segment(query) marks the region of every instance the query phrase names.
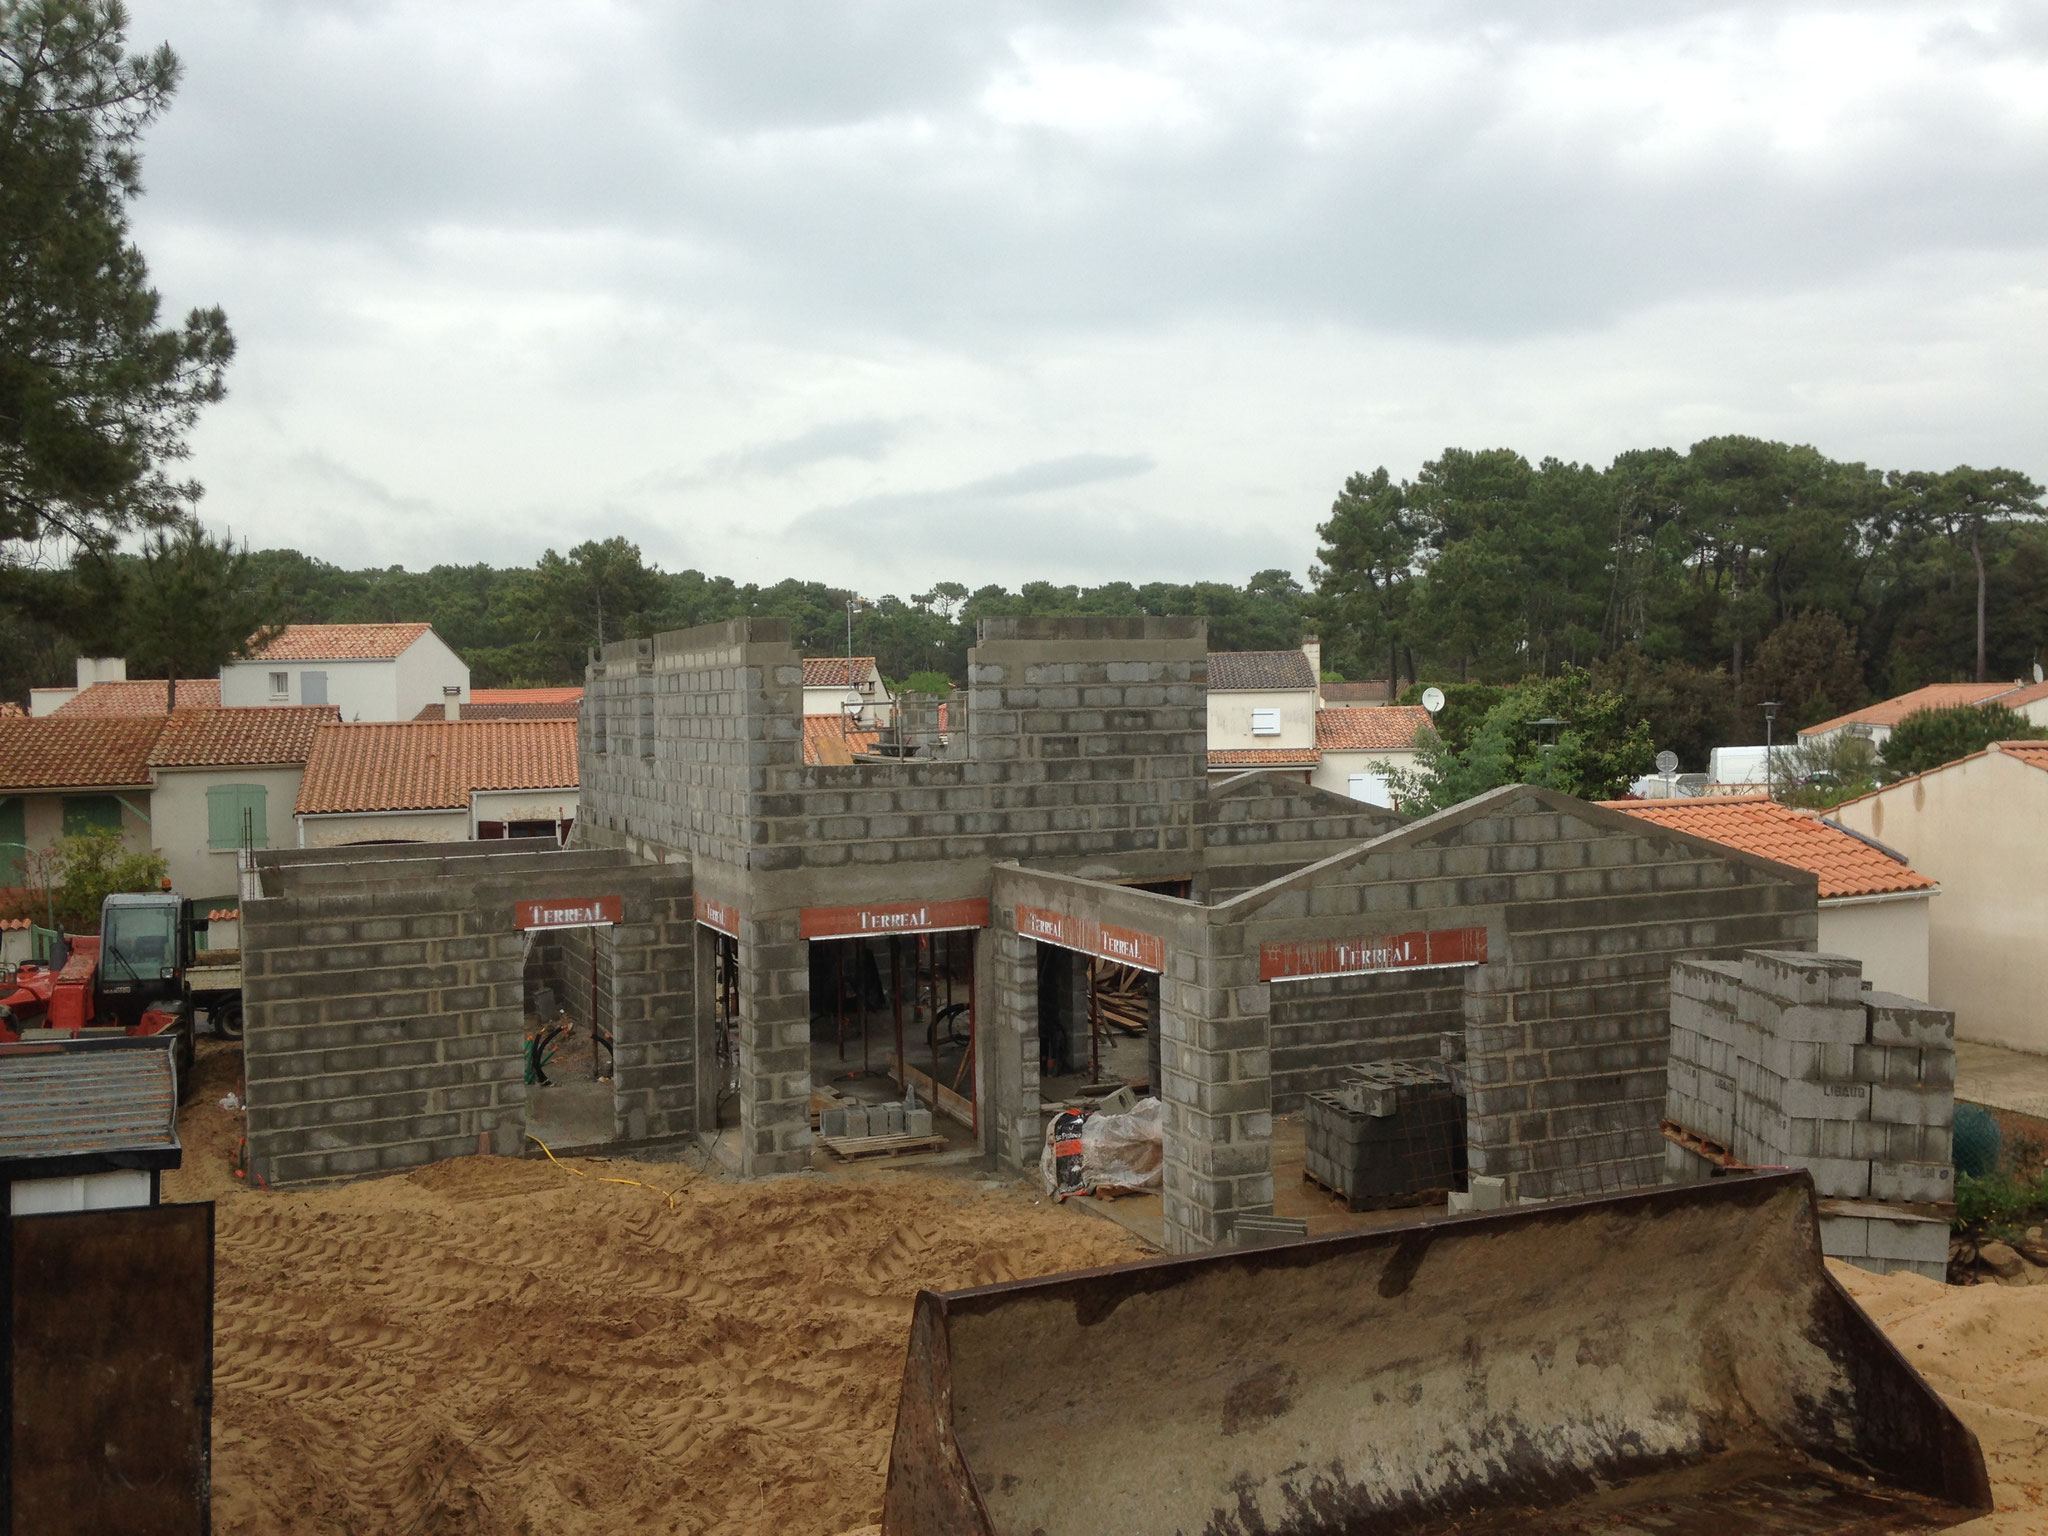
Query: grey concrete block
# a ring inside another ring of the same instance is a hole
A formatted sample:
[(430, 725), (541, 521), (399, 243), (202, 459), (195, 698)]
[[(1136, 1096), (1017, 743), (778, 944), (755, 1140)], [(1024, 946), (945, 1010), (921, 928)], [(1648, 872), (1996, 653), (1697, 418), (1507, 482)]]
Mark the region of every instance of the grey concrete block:
[(1954, 1199), (1954, 1180), (1952, 1167), (1946, 1163), (1929, 1163), (1873, 1161), (1870, 1167), (1869, 1197), (1874, 1200), (1916, 1203), (1943, 1203)]
[(1868, 1257), (1946, 1265), (1948, 1254), (1950, 1229), (1947, 1222), (1906, 1216), (1884, 1217), (1873, 1215), (1868, 1222)]
[(1850, 1259), (1870, 1256), (1869, 1235), (1870, 1223), (1867, 1218), (1824, 1215), (1819, 1220), (1822, 1253), (1828, 1257)]

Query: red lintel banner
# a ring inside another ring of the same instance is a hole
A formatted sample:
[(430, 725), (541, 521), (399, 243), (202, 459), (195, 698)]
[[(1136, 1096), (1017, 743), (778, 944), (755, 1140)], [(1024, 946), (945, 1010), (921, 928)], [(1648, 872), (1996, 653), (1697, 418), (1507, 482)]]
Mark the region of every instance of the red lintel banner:
[(623, 922), (623, 898), (617, 894), (597, 897), (517, 902), (515, 908), (515, 926), (521, 930), (614, 925)]
[(889, 934), (949, 931), (987, 927), (989, 907), (985, 897), (949, 901), (883, 904), (803, 909), (800, 916), (800, 935), (807, 940), (852, 937), (885, 936)]
[(1346, 975), (1483, 963), (1487, 957), (1487, 931), (1483, 926), (1456, 929), (1334, 940), (1262, 944), (1260, 950), (1260, 978), (1266, 980)]
[(1018, 935), (1055, 946), (1109, 959), (1153, 973), (1164, 971), (1164, 943), (1159, 936), (1021, 904), (1014, 909)]
[(729, 903), (719, 902), (698, 893), (693, 893), (693, 907), (696, 921), (730, 937), (739, 938), (739, 915), (737, 909)]

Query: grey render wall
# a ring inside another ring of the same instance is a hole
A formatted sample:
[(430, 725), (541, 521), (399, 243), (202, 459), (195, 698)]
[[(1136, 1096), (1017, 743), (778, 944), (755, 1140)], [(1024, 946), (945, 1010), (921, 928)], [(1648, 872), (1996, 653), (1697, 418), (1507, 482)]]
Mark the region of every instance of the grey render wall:
[(476, 1152), (480, 1142), (506, 1153), (519, 1151), (523, 1130), (523, 1008), (525, 938), (514, 927), (514, 903), (523, 899), (622, 895), (626, 919), (606, 937), (614, 955), (618, 1050), (614, 1097), (618, 1135), (639, 1138), (681, 1137), (694, 1129), (695, 1063), (690, 889), (686, 871), (631, 866), (616, 856), (568, 853), (507, 873), (506, 866), (456, 860), (458, 867), (492, 870), (489, 878), (442, 873), (445, 857), (365, 859), (351, 884), (340, 861), (279, 872), (276, 883), (298, 891), (243, 903), (243, 954), (251, 1167), (272, 1183), (360, 1174)]
[(1438, 1056), (1443, 1033), (1464, 1034), (1465, 974), (1460, 970), (1434, 970), (1268, 983), (1274, 1112), (1286, 1113), (1301, 1109), (1307, 1093), (1336, 1087), (1342, 1067), (1358, 1062)]

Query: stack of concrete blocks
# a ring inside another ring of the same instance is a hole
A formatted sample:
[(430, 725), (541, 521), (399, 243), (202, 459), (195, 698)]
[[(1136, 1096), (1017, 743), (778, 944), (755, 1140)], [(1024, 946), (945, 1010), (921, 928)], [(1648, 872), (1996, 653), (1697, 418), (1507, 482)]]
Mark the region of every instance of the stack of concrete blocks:
[[(1946, 1274), (1948, 1224), (1932, 1207), (1952, 1202), (1953, 1014), (1922, 1002), (1863, 989), (1860, 962), (1844, 956), (1752, 951), (1736, 962), (1684, 961), (1673, 966), (1667, 1119), (1726, 1148), (1741, 1164), (1806, 1168), (1823, 1200), (1822, 1237), (1825, 1253), (1880, 1272), (1906, 1268), (1939, 1279)], [(1673, 1142), (1666, 1151), (1667, 1177), (1675, 1182), (1705, 1176), (1708, 1165), (1693, 1153)]]
[(1353, 1210), (1387, 1205), (1463, 1184), (1465, 1174), (1464, 1099), (1461, 1067), (1447, 1058), (1379, 1061), (1353, 1067), (1341, 1089), (1307, 1094), (1305, 1109), (1305, 1167), (1324, 1186), (1342, 1193)]
[(914, 1108), (903, 1102), (891, 1101), (877, 1104), (838, 1103), (821, 1111), (819, 1130), (822, 1137), (830, 1139), (908, 1135), (928, 1137), (933, 1134), (933, 1112), (928, 1108)]

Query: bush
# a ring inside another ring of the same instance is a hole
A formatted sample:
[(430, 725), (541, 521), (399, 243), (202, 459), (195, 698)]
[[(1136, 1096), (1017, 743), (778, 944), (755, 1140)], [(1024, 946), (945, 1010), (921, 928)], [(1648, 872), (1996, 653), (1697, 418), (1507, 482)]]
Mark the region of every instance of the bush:
[(1980, 705), (1918, 710), (1897, 723), (1882, 751), (1886, 782), (1894, 782), (1941, 766), (1983, 750), (1993, 742), (2008, 740), (2048, 739), (2048, 729), (2032, 726), (2025, 718), (2001, 704), (1989, 703)]
[(894, 692), (898, 694), (910, 692), (933, 695), (944, 698), (949, 696), (954, 686), (947, 674), (938, 671), (926, 670), (916, 672), (894, 687)]
[(58, 871), (53, 888), (56, 918), (65, 932), (75, 934), (98, 933), (102, 901), (110, 894), (158, 890), (167, 873), (167, 861), (156, 851), (138, 852), (128, 850), (120, 834), (110, 831), (98, 831), (61, 838), (54, 852)]
[(1973, 1238), (2010, 1238), (2048, 1214), (2048, 1174), (2025, 1180), (2006, 1171), (1982, 1176), (1958, 1175), (1955, 1182), (1956, 1196), (1953, 1229)]

